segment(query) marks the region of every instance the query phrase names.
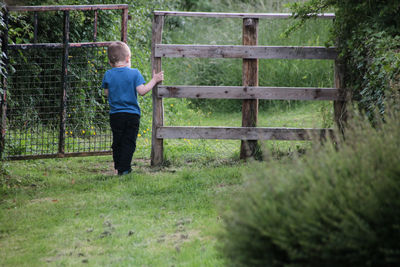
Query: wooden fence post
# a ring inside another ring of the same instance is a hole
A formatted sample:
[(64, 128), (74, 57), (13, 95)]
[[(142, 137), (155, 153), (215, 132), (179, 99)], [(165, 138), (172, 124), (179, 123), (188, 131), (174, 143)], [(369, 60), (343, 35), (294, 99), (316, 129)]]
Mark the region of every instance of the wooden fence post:
[(127, 43), (127, 39), (128, 25), (128, 8), (124, 8), (123, 10), (122, 8), (121, 21), (121, 41)]
[(61, 79), (61, 89), (60, 112), (60, 121), (59, 138), (58, 157), (64, 157), (65, 151), (65, 131), (66, 127), (67, 105), (67, 101), (68, 79), (68, 73), (69, 51), (69, 42), (70, 30), (69, 11), (64, 11), (64, 18), (63, 41), (63, 51)]
[[(242, 105), (242, 127), (256, 127), (258, 118), (258, 99), (244, 99)], [(258, 86), (258, 59), (243, 59), (243, 63), (242, 78), (243, 86)], [(258, 45), (258, 19), (254, 18), (243, 18), (243, 45), (250, 45), (254, 46)], [(258, 140), (242, 140), (241, 145), (240, 158), (245, 159), (255, 155), (258, 148)]]
[[(155, 86), (152, 91), (153, 109), (152, 135), (151, 161), (151, 166), (161, 165), (163, 161), (163, 139), (157, 139), (156, 135), (158, 127), (163, 126), (164, 113), (163, 104), (163, 99), (157, 96), (158, 86)], [(162, 35), (164, 20), (164, 16), (155, 15), (154, 18), (152, 30), (152, 72), (153, 70), (157, 73), (162, 70), (162, 62), (160, 57), (155, 57), (155, 48), (156, 44), (162, 43)]]
[(7, 74), (9, 58), (8, 53), (8, 32), (9, 28), (8, 27), (9, 20), (8, 9), (6, 5), (4, 8), (4, 31), (1, 38), (2, 44), (1, 49), (5, 56), (4, 61), (4, 67), (6, 71), (1, 78), (3, 92), (0, 93), (1, 98), (0, 117), (1, 120), (0, 125), (0, 161), (4, 155), (6, 133), (7, 123), (7, 84), (8, 72)]
[(347, 99), (348, 98), (346, 90), (344, 86), (344, 74), (343, 65), (339, 60), (335, 60), (335, 64), (334, 69), (335, 77), (334, 81), (335, 83), (335, 87), (338, 88), (339, 92), (340, 99), (339, 100), (335, 100), (333, 104), (334, 106), (334, 118), (337, 125), (341, 133), (344, 133), (344, 129), (347, 121)]
[(98, 10), (95, 10), (94, 13), (94, 26), (93, 24), (94, 28), (93, 37), (93, 42), (96, 42), (97, 40), (97, 33), (98, 29), (97, 31), (98, 25)]
[(37, 43), (38, 35), (38, 13), (36, 10), (34, 13), (34, 39), (33, 43)]

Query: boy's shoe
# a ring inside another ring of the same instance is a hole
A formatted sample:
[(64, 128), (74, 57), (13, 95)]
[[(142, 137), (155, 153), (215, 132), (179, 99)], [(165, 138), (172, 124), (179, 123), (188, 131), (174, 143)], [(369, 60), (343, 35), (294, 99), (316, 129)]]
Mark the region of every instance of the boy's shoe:
[(130, 168), (129, 170), (123, 171), (118, 171), (118, 175), (120, 176), (129, 174), (129, 172), (130, 174), (132, 170)]

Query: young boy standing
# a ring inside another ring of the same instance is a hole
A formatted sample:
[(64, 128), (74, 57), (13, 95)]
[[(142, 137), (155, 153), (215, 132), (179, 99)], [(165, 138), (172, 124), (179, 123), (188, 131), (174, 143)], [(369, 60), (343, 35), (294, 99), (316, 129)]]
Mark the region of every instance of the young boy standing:
[(147, 85), (139, 70), (131, 68), (131, 53), (129, 47), (123, 42), (114, 42), (108, 48), (108, 55), (109, 63), (112, 68), (106, 72), (103, 78), (102, 85), (108, 98), (110, 109), (110, 124), (113, 136), (113, 142), (112, 146), (115, 171), (120, 175), (124, 175), (131, 172), (131, 160), (136, 148), (136, 143), (140, 122), (140, 117), (141, 113), (137, 97), (137, 93), (143, 96), (150, 91), (155, 85), (163, 80), (163, 72), (155, 74), (153, 70), (153, 77)]

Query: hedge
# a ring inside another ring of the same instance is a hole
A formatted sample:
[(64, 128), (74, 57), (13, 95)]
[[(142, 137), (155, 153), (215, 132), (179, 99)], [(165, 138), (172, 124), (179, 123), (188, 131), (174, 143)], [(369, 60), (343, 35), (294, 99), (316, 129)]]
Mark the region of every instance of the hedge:
[(374, 127), (365, 119), (358, 117), (352, 120), (346, 132), (346, 139), (318, 146), (303, 157), (286, 163), (278, 162), (259, 163), (258, 167), (249, 177), (248, 185), (240, 197), (232, 203), (232, 209), (224, 215), (224, 230), (220, 237), (222, 253), (231, 266), (400, 266), (400, 115), (398, 110), (387, 110), (384, 123), (380, 123)]

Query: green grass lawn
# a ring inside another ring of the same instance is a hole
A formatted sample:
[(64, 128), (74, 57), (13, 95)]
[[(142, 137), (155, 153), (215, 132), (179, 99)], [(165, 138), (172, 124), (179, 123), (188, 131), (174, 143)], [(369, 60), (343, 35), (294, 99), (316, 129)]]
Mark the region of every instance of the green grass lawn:
[(10, 190), (8, 195), (2, 197), (0, 208), (0, 266), (21, 266), (66, 265), (85, 264), (93, 266), (103, 265), (132, 266), (221, 266), (224, 262), (218, 257), (215, 247), (215, 235), (221, 226), (218, 203), (224, 203), (239, 189), (242, 182), (241, 173), (247, 168), (247, 164), (238, 164), (231, 162), (220, 165), (200, 166), (193, 165), (182, 168), (164, 168), (160, 170), (150, 169), (148, 161), (136, 161), (133, 174), (122, 177), (112, 176), (112, 159), (108, 156), (98, 157), (40, 160), (7, 163), (10, 177), (18, 182), (13, 183), (19, 187)]
[[(75, 265), (100, 266), (223, 266), (224, 262), (218, 253), (216, 236), (222, 226), (221, 213), (228, 209), (230, 201), (242, 187), (245, 173), (252, 169), (251, 165), (238, 160), (240, 141), (206, 140), (165, 140), (165, 156), (167, 163), (161, 168), (151, 168), (148, 158), (150, 147), (146, 140), (149, 136), (147, 130), (138, 140), (138, 150), (135, 155), (133, 173), (123, 177), (113, 176), (112, 156), (21, 161), (13, 161), (2, 163), (9, 174), (1, 176), (0, 219), (0, 266), (41, 266), (45, 265), (64, 266)], [(296, 109), (260, 112), (260, 126), (313, 127), (322, 127), (324, 120), (321, 111), (322, 103), (313, 103), (308, 105), (299, 105)], [(200, 125), (240, 126), (241, 113), (225, 114), (221, 113), (199, 114), (196, 116), (183, 115), (178, 121), (172, 121), (174, 125)], [(287, 155), (296, 150), (309, 146), (311, 142), (265, 142), (264, 149), (276, 155)]]

